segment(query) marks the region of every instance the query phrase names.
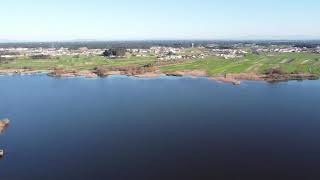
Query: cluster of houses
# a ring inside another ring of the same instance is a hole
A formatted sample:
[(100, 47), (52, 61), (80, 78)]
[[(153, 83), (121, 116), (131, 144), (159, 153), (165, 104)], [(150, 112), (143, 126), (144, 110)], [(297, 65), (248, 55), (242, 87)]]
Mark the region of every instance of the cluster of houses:
[(0, 57), (5, 58), (17, 58), (22, 57), (43, 56), (53, 56), (51, 57), (60, 56), (85, 56), (100, 55), (105, 51), (102, 49), (89, 49), (85, 47), (84, 48), (80, 48), (75, 50), (66, 48), (43, 48), (39, 47), (41, 48), (0, 48)]
[[(236, 46), (228, 48), (216, 46), (204, 48), (205, 47), (197, 48), (192, 48), (192, 50), (183, 47), (179, 48), (170, 47), (162, 46), (155, 46), (150, 48), (142, 49), (124, 49), (125, 53), (131, 56), (142, 57), (155, 56), (160, 61), (182, 60), (197, 59), (202, 59), (209, 56), (215, 56), (224, 57), (225, 59), (229, 59), (240, 58), (244, 56), (249, 52), (251, 47), (251, 52), (256, 53), (278, 53), (301, 52), (305, 52), (320, 53), (320, 45), (316, 48), (281, 46), (273, 45), (275, 46), (257, 46), (253, 45), (249, 47), (247, 46)], [(60, 56), (98, 56), (102, 55), (105, 51), (105, 49), (90, 49), (83, 47), (78, 49), (58, 48), (43, 48), (0, 48), (0, 58), (16, 58), (20, 57), (53, 56), (51, 57)]]
[(152, 55), (159, 57), (163, 57), (167, 56), (168, 58), (170, 57), (173, 59), (181, 58), (183, 57), (175, 54), (180, 54), (181, 52), (184, 48), (178, 48), (168, 47), (156, 46), (148, 49), (128, 49), (127, 52), (129, 52), (131, 55), (139, 57), (144, 57)]
[(242, 49), (221, 49), (217, 48), (215, 49), (210, 49), (210, 55), (219, 56), (226, 58), (224, 59), (229, 59), (240, 58), (244, 56), (248, 53), (248, 52)]
[(295, 53), (293, 52), (299, 53), (303, 52), (316, 53), (320, 53), (320, 46), (319, 46), (315, 48), (300, 47), (296, 47), (292, 46), (293, 47), (286, 47), (273, 46), (269, 47), (259, 47), (255, 48), (256, 53), (257, 52), (274, 53)]
[(168, 47), (160, 46), (155, 46), (148, 49), (129, 49), (128, 52), (132, 54), (131, 55), (139, 57), (144, 57), (152, 55), (157, 57), (158, 60), (163, 61), (179, 60), (198, 59), (204, 58), (210, 54), (207, 53), (199, 52), (185, 53), (186, 48), (181, 47), (181, 48)]

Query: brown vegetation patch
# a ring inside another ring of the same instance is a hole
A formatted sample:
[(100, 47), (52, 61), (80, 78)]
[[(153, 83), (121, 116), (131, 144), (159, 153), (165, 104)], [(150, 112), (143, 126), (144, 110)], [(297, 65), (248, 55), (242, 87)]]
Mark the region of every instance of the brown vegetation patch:
[(77, 72), (76, 70), (68, 70), (60, 68), (55, 68), (53, 71), (48, 74), (49, 76), (58, 77), (75, 77)]
[(297, 72), (287, 73), (278, 68), (272, 68), (268, 70), (267, 70), (264, 76), (263, 77), (264, 80), (270, 82), (286, 81), (293, 80), (314, 80), (319, 79), (319, 76), (312, 74), (303, 73)]
[(242, 80), (260, 81), (264, 80), (263, 79), (262, 77), (254, 73), (236, 73), (232, 74), (228, 74), (224, 76), (229, 79)]
[(99, 76), (104, 77), (102, 76), (116, 75), (120, 75), (135, 76), (142, 75), (148, 73), (156, 73), (159, 71), (158, 67), (153, 66), (148, 64), (148, 65), (141, 66), (137, 65), (120, 66), (110, 67), (104, 66), (100, 66), (95, 68), (95, 73)]

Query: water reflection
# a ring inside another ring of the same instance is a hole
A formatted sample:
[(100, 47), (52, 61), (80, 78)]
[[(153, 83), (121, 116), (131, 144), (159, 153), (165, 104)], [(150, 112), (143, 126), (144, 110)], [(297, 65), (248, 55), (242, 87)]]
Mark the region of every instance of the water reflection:
[(309, 81), (272, 84), (257, 82), (244, 82), (239, 86), (214, 82), (206, 79), (176, 78), (139, 79), (123, 77), (89, 79), (75, 78), (52, 78), (40, 75), (34, 76), (10, 76), (0, 77), (0, 82), (5, 88), (0, 88), (0, 118), (9, 117), (13, 122), (0, 139), (0, 148), (5, 150), (5, 157), (0, 164), (0, 179), (17, 180), (57, 179), (62, 180), (113, 179), (118, 180), (137, 179), (141, 180), (148, 179), (274, 179), (320, 179), (320, 130), (320, 92), (320, 81)]

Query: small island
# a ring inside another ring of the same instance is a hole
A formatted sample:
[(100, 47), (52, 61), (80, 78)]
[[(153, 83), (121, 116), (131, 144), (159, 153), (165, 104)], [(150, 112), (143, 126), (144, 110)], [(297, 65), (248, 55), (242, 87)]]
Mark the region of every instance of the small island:
[(2, 119), (4, 120), (0, 120), (0, 134), (3, 133), (6, 127), (9, 126), (10, 122), (10, 120), (8, 119)]
[[(5, 128), (10, 124), (10, 120), (8, 119), (2, 119), (4, 120), (0, 120), (0, 135), (4, 132)], [(4, 155), (4, 150), (0, 149), (0, 157), (1, 159)]]

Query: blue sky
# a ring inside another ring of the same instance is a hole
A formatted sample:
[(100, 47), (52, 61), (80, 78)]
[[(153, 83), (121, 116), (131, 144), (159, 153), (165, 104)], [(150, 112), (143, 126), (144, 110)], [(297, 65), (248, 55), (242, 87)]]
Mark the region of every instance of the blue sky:
[(1, 25), (0, 30), (0, 39), (41, 41), (83, 39), (110, 40), (132, 40), (155, 39), (230, 39), (249, 38), (306, 37), (320, 37), (320, 1), (315, 0), (212, 0), (108, 0), (27, 0), (2, 0), (0, 6)]

